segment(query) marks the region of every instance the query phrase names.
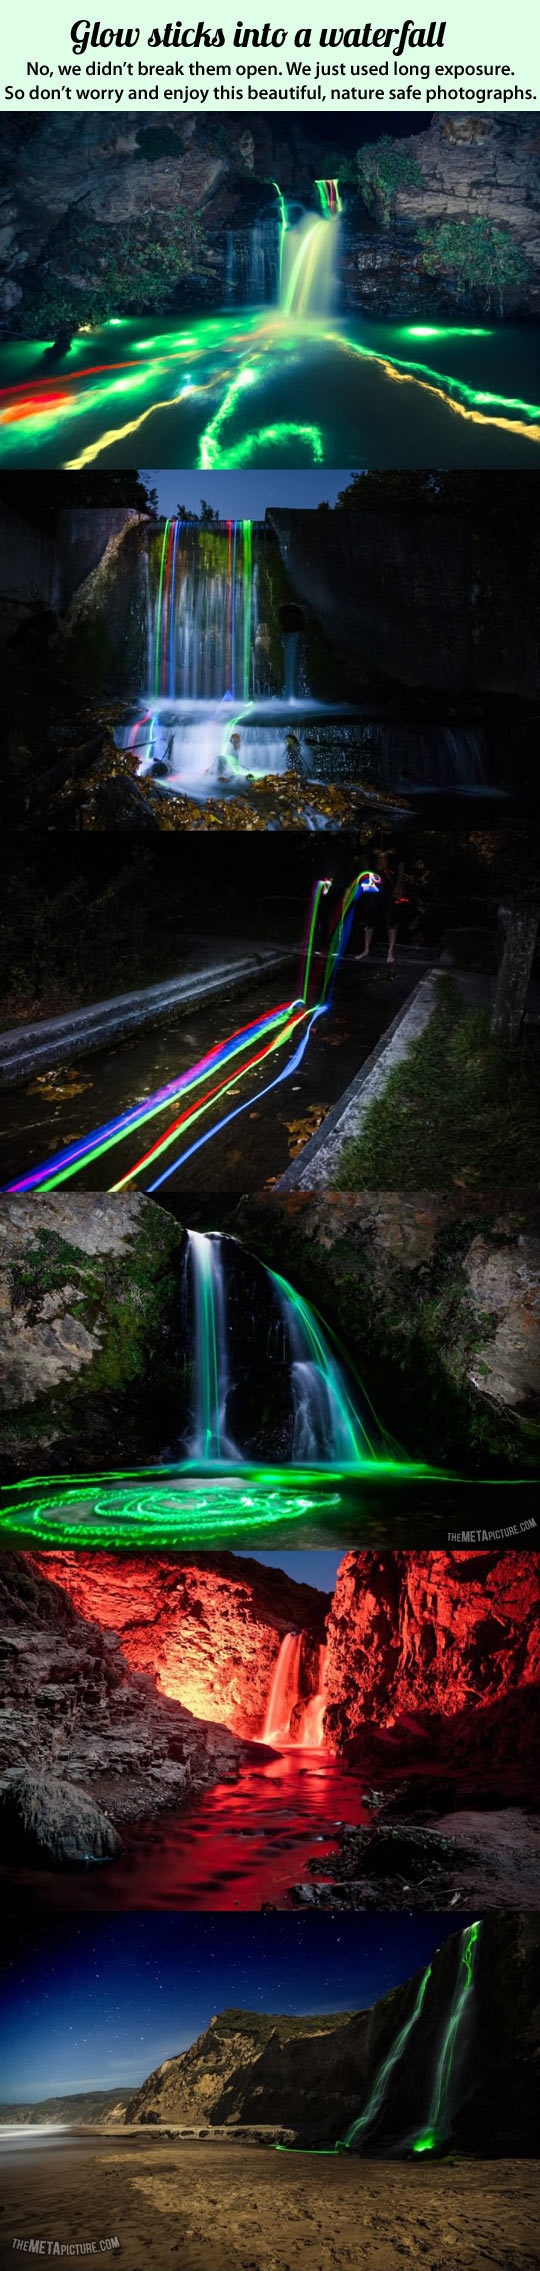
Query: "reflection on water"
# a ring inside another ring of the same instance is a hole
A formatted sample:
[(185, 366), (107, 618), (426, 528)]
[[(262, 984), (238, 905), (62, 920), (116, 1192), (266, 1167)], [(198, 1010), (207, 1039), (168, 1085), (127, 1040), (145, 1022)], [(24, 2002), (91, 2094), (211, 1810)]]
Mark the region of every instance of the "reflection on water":
[(98, 330), (78, 335), (51, 368), (49, 342), (17, 341), (3, 347), (0, 354), (0, 458), (5, 463), (80, 466), (95, 462), (130, 466), (144, 443), (145, 463), (211, 470), (257, 465), (401, 466), (530, 465), (537, 463), (540, 434), (539, 340), (536, 326), (503, 325), (493, 330), (465, 326), (384, 324), (357, 314), (342, 322), (327, 316), (309, 318), (273, 309), (228, 310), (227, 314), (168, 323), (156, 331), (155, 320), (115, 319)]
[(56, 1876), (43, 1872), (25, 1872), (23, 1882), (39, 1905), (85, 1909), (173, 1908), (191, 1910), (258, 1910), (266, 1903), (289, 1906), (290, 1887), (305, 1880), (309, 1854), (323, 1855), (335, 1851), (339, 1826), (371, 1819), (361, 1802), (361, 1784), (357, 1777), (319, 1750), (295, 1749), (269, 1757), (261, 1751), (261, 1763), (246, 1765), (235, 1783), (220, 1783), (180, 1812), (159, 1817), (157, 1821), (121, 1831), (126, 1850), (117, 1864)]
[(314, 1546), (426, 1546), (433, 1542), (453, 1544), (535, 1544), (538, 1530), (538, 1489), (534, 1481), (496, 1483), (447, 1477), (420, 1464), (378, 1461), (356, 1472), (305, 1468), (206, 1472), (183, 1468), (149, 1470), (136, 1476), (36, 1478), (0, 1491), (0, 1545), (114, 1550), (178, 1550), (234, 1544), (237, 1550), (264, 1546), (308, 1548)]

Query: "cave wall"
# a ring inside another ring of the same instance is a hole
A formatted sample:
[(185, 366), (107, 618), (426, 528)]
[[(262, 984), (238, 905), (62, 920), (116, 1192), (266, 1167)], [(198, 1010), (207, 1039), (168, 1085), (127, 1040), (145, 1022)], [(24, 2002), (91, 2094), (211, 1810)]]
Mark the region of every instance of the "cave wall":
[(484, 1714), (493, 1706), (505, 1706), (496, 1717), (496, 1745), (493, 1740), (493, 1720), (488, 1720), (494, 1764), (504, 1747), (505, 1713), (507, 1718), (507, 1755), (517, 1748), (518, 1702), (523, 1724), (520, 1742), (527, 1741), (533, 1767), (536, 1738), (535, 1692), (540, 1684), (540, 1554), (509, 1550), (398, 1552), (349, 1552), (340, 1565), (328, 1623), (325, 1733), (332, 1749), (352, 1761), (363, 1756), (371, 1729), (401, 1729), (404, 1748), (413, 1753), (420, 1715), (420, 1744), (442, 1733), (436, 1722), (442, 1720), (448, 1754), (469, 1752), (472, 1763), (482, 1739)]
[[(289, 2124), (305, 2143), (341, 2138), (366, 2103), (380, 2065), (414, 2005), (420, 1982), (420, 1974), (364, 2012), (323, 2022), (289, 2022), (236, 2011), (222, 2013), (187, 2052), (164, 2063), (135, 2094), (126, 2112), (127, 2121)], [(540, 1919), (534, 1915), (513, 1913), (485, 1918), (476, 1950), (474, 2004), (464, 2060), (456, 2060), (457, 2080), (453, 2106), (452, 2140), (460, 2150), (481, 2155), (537, 2153), (540, 2092), (538, 2065), (540, 1994)], [(409, 2039), (406, 2055), (397, 2065), (368, 2149), (375, 2152), (398, 2147), (425, 2127), (444, 2026), (448, 2018), (458, 1970), (460, 1934), (443, 1932), (442, 1944), (433, 1961), (420, 2017)]]
[(283, 1572), (225, 1552), (191, 1556), (122, 1556), (48, 1553), (40, 1566), (60, 1585), (83, 1616), (120, 1636), (125, 1657), (132, 1668), (152, 1673), (162, 1694), (181, 1700), (197, 1717), (229, 1726), (239, 1735), (257, 1738), (262, 1734), (274, 1667), (285, 1633), (303, 1631), (302, 1674), (306, 1696), (317, 1683), (318, 1646), (324, 1639), (329, 1597), (306, 1584), (292, 1580)]

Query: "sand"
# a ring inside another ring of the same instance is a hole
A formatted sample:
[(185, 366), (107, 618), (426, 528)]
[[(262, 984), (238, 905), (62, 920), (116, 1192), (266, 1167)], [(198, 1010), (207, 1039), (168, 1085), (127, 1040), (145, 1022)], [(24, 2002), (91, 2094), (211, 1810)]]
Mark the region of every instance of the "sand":
[[(13, 2237), (98, 2242), (98, 2260), (121, 2263), (122, 2271), (250, 2271), (394, 2271), (488, 2271), (539, 2271), (540, 2251), (540, 2161), (457, 2162), (435, 2165), (295, 2156), (229, 2143), (107, 2140), (102, 2136), (39, 2153), (34, 2148), (3, 2168), (0, 2269), (36, 2259), (13, 2248)], [(99, 2241), (119, 2234), (120, 2253), (100, 2250)]]

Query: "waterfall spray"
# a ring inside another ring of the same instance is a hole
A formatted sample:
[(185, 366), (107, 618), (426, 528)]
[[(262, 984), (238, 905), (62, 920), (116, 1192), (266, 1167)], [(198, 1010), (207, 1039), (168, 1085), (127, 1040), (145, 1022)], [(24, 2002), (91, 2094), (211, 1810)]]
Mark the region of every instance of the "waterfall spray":
[[(286, 1745), (292, 1748), (319, 1749), (323, 1748), (323, 1727), (325, 1700), (324, 1689), (326, 1658), (326, 1649), (322, 1644), (318, 1651), (318, 1686), (309, 1696), (302, 1696), (300, 1685), (302, 1661), (302, 1635), (288, 1632), (283, 1638), (274, 1667), (263, 1732), (261, 1739), (270, 1744)], [(298, 1705), (301, 1709), (296, 1729), (292, 1731), (291, 1722)]]
[[(360, 1466), (373, 1456), (365, 1431), (351, 1401), (341, 1368), (307, 1302), (297, 1295), (285, 1280), (264, 1267), (264, 1276), (272, 1290), (290, 1353), (289, 1363), (293, 1418), (292, 1462)], [(227, 1322), (227, 1247), (233, 1242), (216, 1233), (187, 1232), (187, 1252), (195, 1311), (195, 1376), (194, 1423), (189, 1448), (191, 1457), (223, 1463), (241, 1463), (243, 1454), (228, 1436), (226, 1413), (230, 1382)]]
[(302, 1641), (302, 1635), (288, 1632), (283, 1638), (274, 1668), (263, 1732), (262, 1740), (270, 1744), (288, 1740), (290, 1732), (291, 1716), (298, 1699)]
[(473, 1991), (476, 1948), (481, 1929), (480, 1922), (476, 1921), (465, 1929), (461, 1935), (457, 1976), (453, 1999), (439, 2058), (426, 2129), (414, 2140), (413, 2151), (418, 2154), (434, 2151), (443, 2143), (451, 2128), (451, 2089), (458, 2043)]
[(251, 520), (233, 521), (215, 528), (177, 519), (167, 519), (159, 543), (156, 578), (155, 548), (151, 556), (149, 662), (150, 683), (153, 696), (167, 695), (170, 700), (221, 701), (228, 693), (249, 700), (253, 676), (252, 641), (257, 628), (256, 596), (257, 582), (253, 551), (253, 533)]
[(366, 1432), (353, 1405), (341, 1368), (332, 1354), (324, 1333), (307, 1302), (277, 1273), (269, 1271), (291, 1355), (291, 1384), (293, 1399), (293, 1460), (302, 1464), (334, 1461), (341, 1466), (361, 1464), (374, 1455)]
[(225, 1282), (220, 1252), (221, 1238), (188, 1230), (187, 1237), (187, 1255), (193, 1286), (195, 1318), (195, 1388), (193, 1428), (189, 1448), (191, 1457), (216, 1462), (235, 1459), (238, 1455), (227, 1433), (226, 1410), (229, 1379), (226, 1320)]
[(324, 180), (316, 183), (322, 210), (320, 217), (307, 212), (294, 227), (290, 227), (283, 241), (281, 268), (280, 309), (284, 317), (306, 319), (328, 313), (332, 300), (335, 282), (336, 231), (341, 205), (337, 181)]

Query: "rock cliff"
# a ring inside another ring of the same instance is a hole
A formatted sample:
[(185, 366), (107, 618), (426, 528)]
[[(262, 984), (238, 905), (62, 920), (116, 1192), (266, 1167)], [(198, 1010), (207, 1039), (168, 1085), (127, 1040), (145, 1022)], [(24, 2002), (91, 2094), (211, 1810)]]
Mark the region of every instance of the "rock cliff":
[[(236, 2011), (222, 2012), (189, 2050), (158, 2068), (127, 2106), (126, 2120), (193, 2125), (289, 2124), (304, 2143), (339, 2139), (365, 2107), (381, 2067), (414, 2008), (422, 1975), (417, 1975), (367, 2010), (348, 2017), (289, 2021)], [(537, 2153), (540, 2106), (538, 2068), (540, 1989), (540, 1919), (528, 1913), (485, 1918), (475, 1950), (473, 1998), (455, 2064), (455, 2084), (449, 2106), (447, 2137), (462, 2151), (488, 2155)], [(369, 2132), (369, 2152), (397, 2149), (425, 2128), (439, 2056), (461, 1964), (461, 1935), (446, 1933), (447, 1918), (441, 1919), (441, 1945), (432, 1964), (420, 2015), (395, 2066), (377, 2118)]]
[(2, 1360), (1, 1407), (5, 1478), (29, 1467), (29, 1444), (33, 1472), (138, 1463), (161, 1454), (170, 1432), (174, 1436), (178, 1402), (175, 1345), (177, 1298), (177, 1261), (182, 1239), (182, 1229), (143, 1196), (129, 1195), (119, 1203), (115, 1196), (66, 1192), (23, 1199), (0, 1198), (0, 1351)]
[[(423, 132), (397, 146), (415, 160), (412, 180), (406, 165), (388, 201), (384, 195), (384, 163), (380, 189), (374, 175), (363, 229), (352, 216), (344, 258), (344, 280), (351, 300), (378, 315), (418, 315), (438, 309), (459, 317), (460, 308), (485, 313), (486, 305), (500, 311), (487, 283), (483, 289), (467, 289), (443, 258), (437, 276), (426, 273), (418, 230), (428, 224), (457, 223), (475, 218), (505, 232), (519, 256), (520, 279), (504, 291), (505, 312), (540, 315), (540, 144), (536, 114), (513, 120), (487, 115), (443, 114), (430, 120)], [(364, 147), (371, 168), (373, 161), (373, 144)], [(360, 184), (364, 152), (358, 154)]]
[(199, 1721), (178, 1702), (163, 1697), (150, 1673), (130, 1670), (117, 1636), (80, 1617), (63, 1590), (26, 1557), (8, 1555), (0, 1560), (0, 1651), (3, 1703), (0, 1745), (0, 1850), (3, 1863), (38, 1861), (55, 1865), (113, 1857), (120, 1849), (118, 1825), (178, 1806), (205, 1786), (234, 1774), (242, 1754), (239, 1742), (225, 1728)]
[(540, 1680), (540, 1555), (528, 1552), (463, 1550), (381, 1554), (349, 1552), (341, 1562), (328, 1625), (327, 1722), (338, 1747), (356, 1737), (367, 1721), (388, 1728), (405, 1714), (423, 1711), (449, 1718), (469, 1707), (479, 1708)]
[(303, 1632), (302, 1671), (306, 1694), (317, 1684), (318, 1650), (324, 1639), (329, 1597), (303, 1582), (299, 1555), (299, 1582), (259, 1562), (226, 1552), (192, 1556), (114, 1556), (103, 1554), (47, 1554), (40, 1563), (44, 1573), (60, 1585), (82, 1617), (119, 1636), (125, 1659), (134, 1670), (150, 1673), (161, 1693), (179, 1700), (201, 1719), (231, 1727), (238, 1736), (257, 1737), (262, 1732), (274, 1668), (283, 1636), (289, 1631)]

